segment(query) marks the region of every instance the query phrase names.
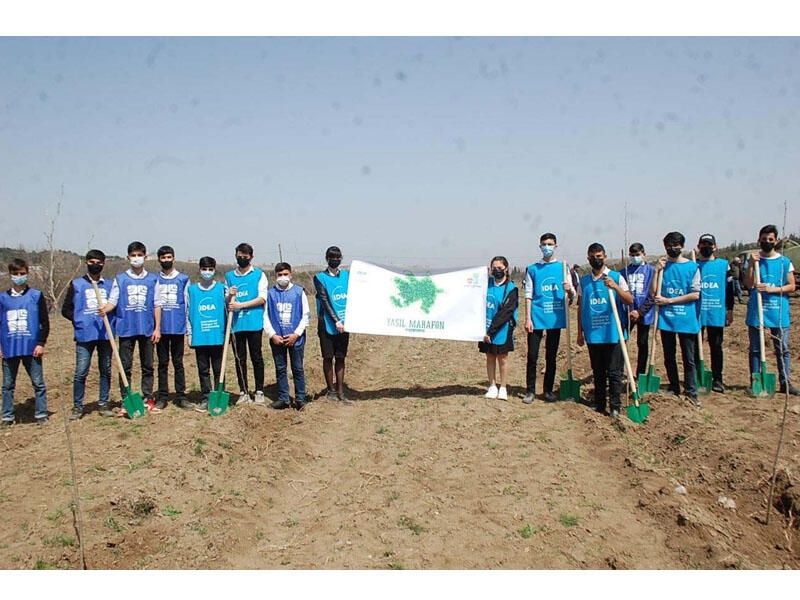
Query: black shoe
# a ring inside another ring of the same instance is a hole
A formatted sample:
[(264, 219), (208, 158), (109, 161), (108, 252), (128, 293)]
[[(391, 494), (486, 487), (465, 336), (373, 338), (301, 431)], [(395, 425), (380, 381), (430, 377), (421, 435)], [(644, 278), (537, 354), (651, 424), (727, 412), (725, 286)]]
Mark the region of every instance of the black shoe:
[(701, 403), (696, 396), (686, 396), (687, 400), (691, 402), (696, 408), (702, 408), (702, 404)]
[(595, 406), (594, 409), (597, 412), (604, 415), (606, 414), (605, 407), (603, 406)]
[[(789, 388), (789, 395), (795, 396), (799, 396), (800, 394), (800, 390), (799, 390), (792, 385), (790, 384), (788, 390)], [(787, 389), (787, 388), (786, 384), (782, 384), (779, 389), (779, 393), (785, 394)]]
[(203, 412), (203, 413), (208, 411), (208, 401), (206, 400), (201, 401), (198, 405), (194, 407), (194, 410), (198, 412)]
[(332, 389), (328, 389), (324, 394), (324, 396), (327, 400), (332, 401), (337, 401), (338, 399), (338, 395), (336, 391)]
[(558, 397), (554, 392), (550, 391), (546, 391), (543, 395), (543, 399), (547, 402), (552, 402), (557, 401)]
[(69, 419), (70, 421), (79, 420), (83, 416), (83, 412), (82, 408), (77, 407), (73, 407)]
[(182, 398), (177, 404), (178, 408), (185, 410), (190, 410), (194, 409), (195, 405), (186, 398)]
[(294, 408), (298, 411), (302, 411), (305, 409), (307, 402), (305, 401), (295, 401), (294, 406)]
[(113, 412), (107, 403), (105, 404), (98, 404), (98, 410), (99, 414), (103, 417), (114, 417), (115, 415), (114, 410)]
[(344, 392), (338, 394), (338, 399), (342, 404), (346, 405), (350, 405), (353, 403), (345, 396)]
[(526, 393), (522, 400), (523, 403), (528, 404), (532, 404), (535, 396), (533, 392), (530, 392)]
[(718, 380), (712, 382), (712, 391), (720, 393), (724, 393), (726, 391), (722, 382)]
[(167, 405), (167, 400), (165, 399), (157, 399), (155, 403), (155, 407), (161, 410), (165, 409)]
[(271, 409), (281, 410), (289, 408), (290, 405), (289, 402), (281, 401), (282, 400), (278, 400), (274, 401), (269, 405)]
[(8, 428), (14, 425), (14, 421), (11, 421), (3, 420), (4, 421), (0, 422), (0, 428)]

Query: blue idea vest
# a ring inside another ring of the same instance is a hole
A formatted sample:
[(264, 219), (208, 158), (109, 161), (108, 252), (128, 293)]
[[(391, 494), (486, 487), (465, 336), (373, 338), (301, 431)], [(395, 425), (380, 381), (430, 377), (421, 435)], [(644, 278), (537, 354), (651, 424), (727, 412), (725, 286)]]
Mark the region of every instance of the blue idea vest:
[[(93, 286), (85, 277), (72, 280), (74, 294), (73, 298), (74, 310), (73, 315), (74, 337), (77, 342), (87, 342), (101, 340), (109, 340), (102, 316), (97, 314), (98, 305), (97, 296)], [(107, 302), (113, 283), (112, 279), (104, 278), (97, 283), (103, 303)], [(116, 319), (113, 312), (108, 318), (113, 333)]]
[[(237, 286), (236, 302), (245, 302), (258, 298), (258, 285), (263, 273), (260, 269), (255, 268), (246, 275), (238, 277), (233, 270), (226, 273), (226, 283), (228, 287)], [(262, 304), (255, 307), (248, 308), (233, 312), (232, 329), (233, 333), (245, 331), (258, 331), (263, 329), (264, 305)]]
[[(772, 328), (779, 327), (790, 327), (789, 302), (788, 294), (776, 294), (761, 292), (764, 322), (764, 326)], [(786, 285), (791, 261), (785, 255), (771, 259), (762, 258), (759, 262), (760, 276), (761, 282), (775, 286)], [(750, 326), (758, 327), (758, 309), (756, 293), (751, 291), (747, 305), (746, 324)]]
[[(486, 329), (488, 330), (494, 317), (510, 292), (515, 289), (514, 283), (509, 280), (505, 283), (497, 286), (490, 276), (487, 290), (486, 309)], [(510, 323), (506, 322), (496, 334), (491, 339), (491, 343), (500, 346), (506, 344), (510, 327)], [(516, 323), (517, 317), (517, 309), (514, 312), (514, 320)]]
[(199, 284), (193, 284), (188, 289), (189, 302), (188, 311), (188, 316), (192, 331), (190, 347), (205, 346), (218, 346), (224, 344), (226, 311), (224, 286), (215, 281), (213, 286), (209, 289), (202, 289)]
[[(304, 292), (303, 288), (295, 284), (290, 289), (282, 290), (276, 286), (271, 287), (268, 292), (267, 312), (270, 323), (278, 335), (285, 336), (294, 332), (302, 320), (302, 296)], [(304, 345), (306, 336), (304, 332), (295, 343), (295, 348)]]
[(528, 266), (527, 272), (532, 282), (532, 291), (531, 314), (534, 329), (545, 329), (566, 328), (566, 321), (564, 303), (565, 293), (563, 289), (563, 263), (559, 261), (548, 263), (535, 263)]
[(701, 275), (700, 322), (701, 326), (724, 327), (726, 318), (725, 296), (726, 282), (726, 277), (728, 269), (728, 262), (724, 259), (718, 258), (714, 260), (698, 260), (698, 265)]
[[(329, 300), (340, 321), (344, 322), (349, 278), (349, 272), (340, 270), (337, 276), (332, 276), (326, 271), (317, 274), (318, 279), (327, 291)], [(327, 333), (331, 335), (335, 335), (339, 333), (336, 328), (335, 323), (324, 310), (320, 301), (316, 299), (318, 319), (323, 319)]]
[(39, 310), (38, 305), (41, 295), (41, 291), (30, 288), (21, 296), (12, 296), (7, 292), (0, 293), (0, 342), (4, 358), (32, 356), (34, 349), (38, 343), (39, 329)]
[(166, 278), (159, 272), (158, 277), (159, 292), (162, 296), (158, 299), (162, 302), (161, 309), (161, 333), (169, 335), (182, 335), (186, 333), (186, 322), (185, 289), (189, 282), (189, 277), (183, 273), (178, 273), (174, 278)]
[[(686, 303), (670, 305), (664, 305), (660, 307), (658, 329), (671, 332), (695, 334), (700, 331), (699, 312), (699, 300)], [(682, 296), (691, 292), (692, 281), (698, 270), (697, 263), (690, 261), (679, 263), (668, 261), (665, 266), (662, 280), (661, 295), (667, 298), (673, 298)]]
[(129, 276), (127, 272), (117, 274), (116, 279), (119, 290), (119, 301), (116, 308), (117, 326), (116, 334), (120, 337), (145, 336), (151, 336), (155, 328), (154, 301), (155, 287), (157, 279), (156, 275), (149, 273), (142, 279), (136, 279)]
[[(580, 318), (586, 344), (600, 344), (619, 343), (619, 336), (614, 319), (609, 296), (609, 291), (602, 278), (595, 281), (590, 273), (581, 277), (580, 282), (582, 295), (581, 299)], [(619, 298), (618, 294), (614, 293), (619, 315), (623, 314), (623, 304)], [(621, 276), (617, 271), (611, 271), (607, 274), (618, 284)], [(622, 323), (624, 339), (627, 339), (627, 327)]]
[[(652, 265), (646, 264), (636, 266), (632, 265), (627, 265), (621, 273), (628, 283), (629, 289), (633, 296), (634, 302), (631, 307), (626, 307), (626, 310), (638, 310), (647, 298), (655, 273), (655, 269)], [(654, 319), (655, 305), (653, 305), (648, 312), (640, 316), (640, 322), (644, 325), (652, 325)]]

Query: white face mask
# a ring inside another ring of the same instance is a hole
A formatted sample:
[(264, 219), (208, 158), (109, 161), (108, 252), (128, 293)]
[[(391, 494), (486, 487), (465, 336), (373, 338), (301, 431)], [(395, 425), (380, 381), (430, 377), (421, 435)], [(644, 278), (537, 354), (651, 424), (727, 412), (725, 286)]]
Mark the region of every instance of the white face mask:
[(288, 276), (280, 276), (276, 278), (276, 280), (277, 285), (281, 288), (285, 288), (289, 285), (290, 281), (290, 277)]
[(555, 245), (545, 244), (540, 245), (540, 249), (544, 258), (548, 258), (552, 257), (554, 253)]
[(215, 271), (213, 270), (200, 270), (200, 275), (203, 280), (208, 281), (214, 278)]
[(144, 257), (139, 256), (129, 257), (129, 262), (132, 267), (136, 268), (141, 267), (144, 265), (145, 259)]
[(630, 263), (635, 266), (643, 265), (644, 259), (641, 255), (637, 255), (635, 256), (631, 256), (630, 259)]

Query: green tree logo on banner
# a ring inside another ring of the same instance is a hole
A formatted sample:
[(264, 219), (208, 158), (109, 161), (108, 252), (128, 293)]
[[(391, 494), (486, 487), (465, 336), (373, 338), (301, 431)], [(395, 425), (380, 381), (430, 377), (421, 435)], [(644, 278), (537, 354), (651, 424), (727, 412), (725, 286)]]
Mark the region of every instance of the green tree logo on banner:
[(416, 302), (421, 301), (421, 309), (424, 313), (428, 314), (433, 306), (438, 295), (445, 291), (437, 288), (430, 276), (419, 278), (411, 274), (406, 274), (404, 278), (400, 277), (396, 277), (394, 281), (397, 287), (398, 296), (393, 296), (390, 298), (392, 302), (396, 307), (401, 308), (406, 307)]

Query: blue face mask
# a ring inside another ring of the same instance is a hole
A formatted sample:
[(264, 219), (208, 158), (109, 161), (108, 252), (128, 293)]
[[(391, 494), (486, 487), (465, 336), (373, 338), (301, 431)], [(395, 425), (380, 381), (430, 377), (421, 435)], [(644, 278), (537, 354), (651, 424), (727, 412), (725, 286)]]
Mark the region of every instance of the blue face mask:
[(208, 281), (214, 278), (215, 272), (214, 270), (200, 270), (200, 275), (202, 279)]
[(11, 279), (14, 284), (18, 286), (25, 285), (28, 279), (28, 274), (23, 274), (25, 275), (11, 275)]
[(643, 265), (644, 259), (641, 255), (637, 255), (639, 256), (631, 256), (630, 259), (630, 263), (635, 266)]
[(544, 258), (549, 258), (553, 256), (555, 246), (551, 245), (544, 244), (540, 245), (540, 249)]

